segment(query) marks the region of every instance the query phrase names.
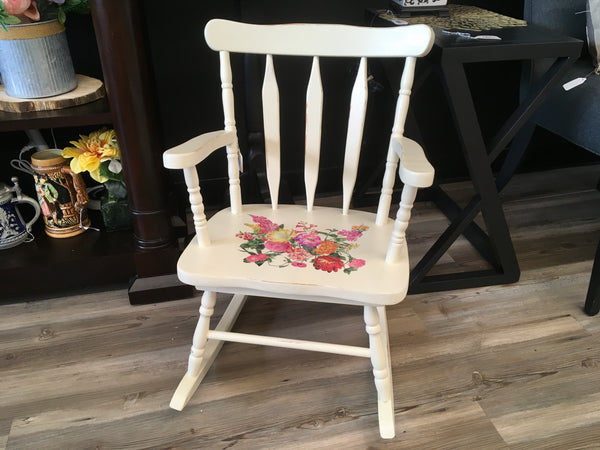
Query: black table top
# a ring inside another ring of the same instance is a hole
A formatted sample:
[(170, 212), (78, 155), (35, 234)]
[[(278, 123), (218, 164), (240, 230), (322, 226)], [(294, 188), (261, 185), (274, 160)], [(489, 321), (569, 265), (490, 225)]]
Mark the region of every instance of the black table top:
[(447, 34), (440, 29), (434, 28), (436, 38), (433, 53), (440, 52), (444, 55), (449, 55), (463, 62), (470, 62), (504, 60), (516, 60), (538, 58), (579, 57), (583, 42), (579, 40), (545, 28), (533, 25), (529, 25), (521, 27), (510, 27), (470, 33), (472, 36), (481, 35), (496, 35), (502, 40), (493, 40), (471, 39), (454, 34)]
[[(535, 25), (527, 25), (492, 29), (479, 32), (471, 32), (471, 36), (482, 35), (495, 35), (501, 37), (501, 40), (485, 40), (464, 38), (457, 35), (444, 33), (441, 28), (433, 28), (436, 35), (435, 44), (431, 52), (432, 56), (443, 54), (463, 62), (473, 62), (532, 59), (541, 58), (576, 57), (580, 55), (583, 42), (579, 40), (549, 29)], [(369, 24), (376, 26), (399, 26), (379, 17), (379, 10), (367, 8), (366, 13)]]

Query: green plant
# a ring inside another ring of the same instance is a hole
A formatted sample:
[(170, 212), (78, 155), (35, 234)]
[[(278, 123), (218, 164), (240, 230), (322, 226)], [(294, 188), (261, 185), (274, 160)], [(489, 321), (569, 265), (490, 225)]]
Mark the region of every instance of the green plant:
[(0, 0), (0, 26), (7, 31), (7, 26), (22, 23), (27, 23), (57, 19), (61, 23), (65, 23), (67, 14), (72, 12), (79, 13), (85, 13), (89, 12), (89, 7), (88, 0)]

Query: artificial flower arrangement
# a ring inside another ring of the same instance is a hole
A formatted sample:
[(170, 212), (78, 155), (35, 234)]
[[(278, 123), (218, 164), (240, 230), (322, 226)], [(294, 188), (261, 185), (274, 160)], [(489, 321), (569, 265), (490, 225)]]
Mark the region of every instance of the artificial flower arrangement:
[(28, 23), (52, 20), (56, 19), (61, 23), (65, 24), (67, 12), (85, 13), (89, 12), (89, 7), (88, 0), (0, 0), (0, 26), (6, 30), (8, 25), (12, 25), (22, 23)]
[(127, 195), (126, 187), (123, 176), (120, 149), (114, 129), (103, 128), (88, 135), (90, 136), (81, 135), (79, 140), (69, 142), (75, 147), (66, 147), (62, 152), (63, 158), (71, 158), (70, 166), (74, 173), (88, 172), (93, 180), (103, 184), (106, 189), (109, 199), (124, 199)]
[(357, 225), (348, 230), (329, 229), (319, 230), (317, 225), (311, 224), (301, 221), (297, 223), (294, 229), (289, 230), (265, 217), (251, 215), (253, 223), (247, 225), (252, 231), (240, 231), (236, 236), (244, 240), (240, 247), (247, 255), (243, 261), (247, 263), (253, 263), (259, 266), (266, 263), (280, 268), (291, 266), (298, 268), (305, 268), (311, 266), (315, 269), (330, 273), (340, 271), (350, 274), (366, 264), (365, 260), (353, 257), (349, 252), (359, 246), (357, 241), (369, 227), (364, 225)]
[(104, 187), (105, 191), (100, 200), (100, 209), (106, 231), (113, 231), (130, 229), (132, 225), (132, 216), (128, 207), (126, 186), (123, 175), (120, 149), (114, 129), (103, 128), (88, 135), (81, 135), (79, 140), (69, 142), (74, 146), (63, 148), (62, 157), (71, 159), (70, 164), (71, 169), (76, 173), (88, 172), (91, 178), (99, 183)]

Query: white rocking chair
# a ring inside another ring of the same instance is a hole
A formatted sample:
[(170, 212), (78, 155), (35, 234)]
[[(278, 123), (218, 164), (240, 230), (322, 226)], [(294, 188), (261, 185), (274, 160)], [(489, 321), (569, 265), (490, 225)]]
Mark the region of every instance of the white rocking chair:
[[(187, 371), (172, 398), (171, 408), (182, 410), (208, 371), (224, 341), (275, 346), (371, 358), (378, 399), (379, 428), (382, 438), (394, 438), (394, 402), (386, 312), (386, 306), (396, 304), (404, 299), (408, 288), (409, 266), (405, 235), (417, 189), (433, 184), (434, 171), (417, 143), (404, 137), (403, 133), (417, 58), (427, 54), (433, 45), (433, 31), (425, 25), (388, 28), (369, 28), (326, 24), (253, 25), (213, 19), (206, 25), (205, 34), (208, 45), (220, 54), (220, 70), (225, 122), (224, 130), (204, 134), (164, 152), (164, 166), (173, 169), (183, 169), (190, 199), (196, 235), (178, 260), (178, 275), (181, 281), (204, 291)], [(363, 306), (369, 348), (236, 333), (230, 331), (247, 296), (251, 295)], [(381, 194), (376, 214), (349, 209), (356, 178), (367, 103), (367, 57), (404, 58), (404, 66), (386, 163)], [(267, 55), (262, 92), (267, 176), (272, 204), (242, 205), (230, 52)], [(319, 64), (321, 57), (358, 57), (360, 62), (351, 97), (348, 126), (343, 172), (343, 198), (341, 208), (313, 207), (319, 169), (323, 95)], [(289, 55), (313, 58), (306, 96), (305, 167), (306, 205), (278, 205), (280, 173), (279, 96), (272, 55)], [(211, 153), (226, 146), (231, 206), (206, 220), (196, 167)], [(215, 330), (208, 329), (216, 298), (216, 292), (234, 294), (230, 304)], [(391, 198), (399, 162), (399, 176), (404, 184), (400, 205), (395, 221), (389, 218)]]

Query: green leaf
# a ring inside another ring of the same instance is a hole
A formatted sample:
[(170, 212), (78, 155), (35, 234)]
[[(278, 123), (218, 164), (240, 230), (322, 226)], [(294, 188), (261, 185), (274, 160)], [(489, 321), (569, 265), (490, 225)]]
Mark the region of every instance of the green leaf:
[(62, 7), (60, 5), (58, 8), (58, 21), (62, 24), (64, 24), (66, 20), (66, 15)]
[(117, 198), (127, 198), (127, 191), (124, 183), (122, 182), (111, 180), (109, 180), (103, 183), (110, 195), (112, 195)]
[(123, 172), (117, 173), (115, 173), (109, 170), (109, 168), (110, 160), (106, 160), (101, 163), (99, 169), (100, 176), (107, 178), (110, 180), (121, 182), (123, 181)]

